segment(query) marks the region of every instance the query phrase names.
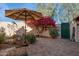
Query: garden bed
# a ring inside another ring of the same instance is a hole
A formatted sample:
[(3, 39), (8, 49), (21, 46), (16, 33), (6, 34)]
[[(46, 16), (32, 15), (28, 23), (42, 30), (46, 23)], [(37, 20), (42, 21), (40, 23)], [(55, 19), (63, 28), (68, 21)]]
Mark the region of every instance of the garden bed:
[(9, 48), (5, 48), (7, 49), (0, 50), (0, 56), (27, 56), (27, 48), (25, 47), (21, 47), (17, 48), (15, 47), (11, 47)]
[(11, 56), (23, 56), (27, 55), (27, 51), (26, 53), (27, 49), (26, 48), (28, 45), (22, 43), (22, 41), (17, 41), (13, 43), (12, 42), (4, 43), (5, 44), (0, 44), (0, 56), (8, 56), (6, 55)]
[(10, 44), (0, 44), (0, 50), (6, 49), (9, 48), (10, 48), (14, 45)]

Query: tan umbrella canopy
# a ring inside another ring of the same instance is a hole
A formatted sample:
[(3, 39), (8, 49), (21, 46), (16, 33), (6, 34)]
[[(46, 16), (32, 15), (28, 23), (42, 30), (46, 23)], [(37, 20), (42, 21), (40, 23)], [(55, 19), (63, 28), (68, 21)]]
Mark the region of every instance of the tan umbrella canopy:
[[(5, 10), (5, 16), (16, 20), (21, 20), (25, 21), (26, 24), (26, 21), (31, 20), (37, 20), (41, 18), (42, 18), (42, 14), (39, 12), (34, 11), (24, 8), (20, 9), (15, 9)], [(26, 29), (26, 26), (25, 27)]]
[(24, 9), (17, 9), (5, 10), (5, 16), (16, 20), (25, 20), (25, 21), (30, 19), (37, 20), (42, 17), (42, 14), (39, 12), (33, 11), (28, 9), (22, 8)]

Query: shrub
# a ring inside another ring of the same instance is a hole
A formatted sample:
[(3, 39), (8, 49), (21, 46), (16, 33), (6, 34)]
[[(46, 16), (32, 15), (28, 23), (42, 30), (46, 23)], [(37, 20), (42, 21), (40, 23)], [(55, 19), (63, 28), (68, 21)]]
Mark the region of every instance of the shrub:
[(0, 44), (4, 43), (6, 35), (5, 37), (5, 31), (4, 33), (5, 29), (6, 28), (1, 27), (0, 30)]
[(4, 43), (5, 39), (5, 33), (3, 32), (1, 33), (0, 34), (0, 44)]
[(35, 35), (31, 33), (23, 36), (25, 37), (24, 40), (25, 40), (32, 44), (33, 43), (35, 43), (36, 39)]
[(58, 36), (58, 32), (56, 28), (49, 28), (49, 34), (52, 38), (56, 38)]

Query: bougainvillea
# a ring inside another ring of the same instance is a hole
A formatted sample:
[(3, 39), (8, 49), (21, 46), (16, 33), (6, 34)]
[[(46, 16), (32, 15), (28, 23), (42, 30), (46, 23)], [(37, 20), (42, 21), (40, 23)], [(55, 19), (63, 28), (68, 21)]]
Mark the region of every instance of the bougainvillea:
[(51, 17), (47, 16), (45, 17), (44, 17), (38, 20), (30, 20), (29, 22), (36, 26), (47, 26), (45, 27), (49, 26), (56, 27), (55, 21), (54, 21)]
[(36, 20), (32, 20), (26, 21), (30, 24), (33, 25), (37, 28), (41, 28), (43, 30), (41, 31), (45, 30), (49, 27), (54, 27), (55, 29), (56, 25), (55, 23), (57, 23), (50, 17), (49, 16), (45, 16), (45, 17), (40, 18), (42, 19)]

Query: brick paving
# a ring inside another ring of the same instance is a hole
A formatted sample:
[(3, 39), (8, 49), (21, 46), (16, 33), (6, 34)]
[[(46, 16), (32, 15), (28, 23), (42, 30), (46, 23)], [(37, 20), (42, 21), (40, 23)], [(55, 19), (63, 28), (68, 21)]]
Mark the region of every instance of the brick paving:
[(29, 56), (79, 56), (79, 43), (70, 41), (71, 40), (65, 39), (54, 39), (48, 38), (50, 39), (46, 38), (37, 38), (37, 42), (36, 43), (31, 45), (27, 47), (27, 51)]

